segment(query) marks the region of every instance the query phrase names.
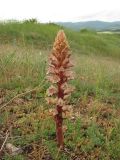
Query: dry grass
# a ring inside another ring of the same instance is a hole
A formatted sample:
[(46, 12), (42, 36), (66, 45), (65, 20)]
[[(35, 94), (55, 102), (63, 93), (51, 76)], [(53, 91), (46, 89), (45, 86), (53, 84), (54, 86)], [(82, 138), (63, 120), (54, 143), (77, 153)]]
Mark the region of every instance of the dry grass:
[[(98, 160), (96, 159), (104, 160), (116, 160), (120, 159), (120, 122), (119, 118), (120, 110), (120, 65), (119, 60), (113, 58), (100, 56), (79, 54), (78, 52), (72, 54), (75, 65), (74, 69), (76, 73), (76, 79), (72, 82), (76, 87), (76, 91), (72, 96), (70, 100), (74, 107), (74, 111), (70, 113), (65, 121), (66, 130), (65, 135), (65, 140), (66, 148), (61, 154), (57, 149), (55, 139), (55, 133), (54, 122), (48, 111), (53, 106), (47, 106), (44, 99), (48, 83), (46, 82), (40, 86), (40, 85), (45, 77), (46, 69), (46, 63), (49, 50), (44, 50), (33, 48), (32, 46), (28, 47), (24, 47), (5, 44), (0, 46), (0, 107), (11, 101), (4, 109), (0, 110), (0, 146), (3, 143), (6, 131), (9, 130), (10, 134), (7, 141), (17, 146), (19, 146), (25, 149), (23, 154), (16, 157), (10, 157), (4, 148), (4, 160), (23, 160), (29, 157), (35, 158), (35, 155), (41, 156), (45, 153), (54, 159), (58, 159), (62, 160), (69, 159), (73, 160), (79, 158), (83, 160)], [(37, 90), (32, 90), (37, 86)], [(31, 151), (29, 147), (32, 147)], [(21, 96), (16, 96), (20, 94)]]

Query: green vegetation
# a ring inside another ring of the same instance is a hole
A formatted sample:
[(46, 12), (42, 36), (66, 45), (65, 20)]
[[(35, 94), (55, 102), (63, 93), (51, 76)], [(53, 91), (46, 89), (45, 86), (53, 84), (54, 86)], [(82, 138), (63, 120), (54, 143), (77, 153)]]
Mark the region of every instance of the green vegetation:
[[(51, 47), (57, 32), (59, 29), (64, 28), (54, 24), (50, 23), (50, 24), (29, 23), (23, 22), (25, 23), (16, 22), (12, 22), (10, 23), (1, 23), (0, 26), (0, 43), (5, 44), (10, 44), (14, 46), (19, 45), (17, 46), (22, 45), (26, 46), (30, 45), (34, 48), (45, 49), (50, 49)], [(68, 38), (69, 43), (73, 51), (75, 51), (82, 54), (93, 54), (101, 56), (111, 56), (112, 58), (117, 57), (115, 58), (120, 58), (120, 35), (112, 34), (113, 35), (105, 34), (98, 34), (95, 32), (87, 30), (83, 32), (76, 32), (65, 28), (65, 32)]]
[(119, 119), (120, 111), (120, 35), (114, 34), (99, 34), (93, 31), (86, 30), (79, 32), (71, 31), (73, 30), (64, 29), (68, 39), (72, 52), (72, 59), (75, 65), (74, 69), (76, 73), (76, 79), (71, 83), (76, 87), (76, 91), (72, 95), (70, 99), (71, 104), (73, 104), (73, 111), (66, 115), (67, 119), (65, 119), (64, 125), (66, 129), (65, 132), (65, 151), (61, 152), (56, 148), (54, 122), (50, 114), (49, 110), (53, 106), (48, 106), (45, 102), (45, 94), (48, 84), (45, 79), (46, 69), (48, 61), (48, 56), (57, 32), (61, 27), (54, 24), (22, 23), (15, 22), (13, 23), (0, 24), (0, 147), (4, 140), (1, 136), (5, 137), (6, 130), (10, 130), (10, 135), (7, 141), (8, 142), (18, 146), (22, 147), (24, 151), (22, 155), (11, 157), (4, 148), (3, 153), (3, 160), (23, 160), (36, 158), (36, 160), (43, 157), (46, 157), (50, 159), (71, 160), (79, 158), (89, 160), (94, 160), (98, 159), (103, 160), (116, 160), (120, 159), (120, 117)]

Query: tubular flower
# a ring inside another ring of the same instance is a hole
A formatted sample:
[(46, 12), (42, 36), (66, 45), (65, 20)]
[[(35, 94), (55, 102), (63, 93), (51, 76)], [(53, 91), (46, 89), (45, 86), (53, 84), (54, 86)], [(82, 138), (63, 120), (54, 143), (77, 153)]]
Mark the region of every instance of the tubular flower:
[(57, 88), (55, 86), (51, 85), (48, 89), (46, 93), (47, 93), (48, 96), (51, 96), (57, 93)]
[[(68, 80), (70, 80), (74, 78), (74, 74), (73, 73), (70, 69), (73, 65), (71, 62), (70, 57), (71, 55), (69, 51), (69, 47), (65, 34), (63, 30), (62, 30), (60, 31), (59, 31), (56, 37), (51, 54), (50, 55), (49, 62), (49, 66), (47, 72), (47, 78), (50, 83), (52, 83), (52, 85), (47, 91), (47, 95), (49, 96), (53, 96), (54, 94), (54, 98), (50, 97), (47, 98), (47, 102), (50, 104), (56, 104), (56, 109), (54, 115), (55, 120), (56, 124), (56, 135), (59, 148), (64, 146), (63, 133), (63, 127), (62, 129), (63, 120), (62, 113), (68, 110), (69, 107), (66, 101), (66, 99), (70, 96), (72, 91), (75, 89), (66, 83), (68, 83)], [(56, 99), (55, 97), (56, 95)]]

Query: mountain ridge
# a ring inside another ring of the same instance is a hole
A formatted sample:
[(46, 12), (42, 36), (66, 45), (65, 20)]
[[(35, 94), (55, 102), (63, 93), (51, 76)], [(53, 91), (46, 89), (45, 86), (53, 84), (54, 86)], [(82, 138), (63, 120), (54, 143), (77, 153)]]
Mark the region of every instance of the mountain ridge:
[(97, 21), (87, 21), (71, 22), (57, 22), (57, 24), (58, 24), (65, 27), (75, 30), (79, 30), (87, 28), (85, 29), (93, 29), (97, 31), (104, 31), (108, 30), (113, 31), (120, 30), (120, 21), (109, 22), (96, 20)]

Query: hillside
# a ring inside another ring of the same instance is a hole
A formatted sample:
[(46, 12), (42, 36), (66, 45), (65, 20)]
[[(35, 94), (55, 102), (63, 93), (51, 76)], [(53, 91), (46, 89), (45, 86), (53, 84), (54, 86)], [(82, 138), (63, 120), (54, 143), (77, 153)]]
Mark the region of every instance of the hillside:
[(120, 57), (120, 35), (114, 34), (111, 35), (107, 34), (99, 34), (93, 31), (85, 30), (81, 30), (81, 32), (74, 31), (60, 26), (55, 24), (49, 24), (31, 23), (27, 23), (14, 22), (10, 23), (0, 23), (0, 43), (2, 44), (9, 43), (13, 45), (31, 45), (41, 49), (46, 49), (51, 48), (51, 46), (54, 40), (54, 38), (58, 30), (63, 29), (64, 29), (72, 49), (74, 51), (80, 52), (82, 54), (95, 54), (105, 56), (110, 56), (118, 58)]
[(84, 22), (73, 22), (75, 23), (71, 22), (60, 22), (56, 23), (58, 24), (65, 27), (75, 30), (79, 30), (78, 31), (85, 28), (88, 29), (92, 29), (98, 31), (107, 31), (105, 30), (113, 31), (120, 30), (120, 21), (112, 22), (95, 21), (88, 21)]
[[(51, 160), (118, 160), (120, 159), (120, 34), (105, 34), (83, 29), (80, 31), (74, 31), (55, 24), (42, 24), (35, 22), (14, 22), (0, 23), (0, 160), (36, 160), (40, 159)], [(48, 61), (56, 34), (60, 29), (64, 29), (66, 35), (72, 52), (71, 55), (71, 60), (74, 65), (71, 69), (75, 74), (75, 79), (69, 82), (76, 89), (68, 99), (68, 102), (71, 106), (70, 111), (63, 115), (64, 120), (63, 127), (65, 145), (63, 150), (58, 149), (56, 142), (55, 124), (54, 122), (53, 113), (55, 106), (46, 103), (46, 92), (50, 84), (47, 80), (46, 75), (49, 62)], [(15, 152), (6, 146), (10, 146), (11, 145), (16, 149)]]

